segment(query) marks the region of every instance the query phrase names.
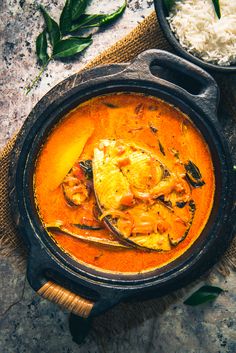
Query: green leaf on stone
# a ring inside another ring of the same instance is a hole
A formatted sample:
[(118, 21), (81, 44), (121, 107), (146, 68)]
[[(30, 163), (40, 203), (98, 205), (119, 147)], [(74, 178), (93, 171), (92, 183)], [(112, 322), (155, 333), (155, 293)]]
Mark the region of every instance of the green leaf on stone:
[(86, 0), (66, 0), (66, 2), (61, 14), (60, 19), (60, 29), (63, 34), (65, 34), (69, 33), (71, 28), (73, 24), (72, 21), (76, 20), (82, 15), (86, 8), (88, 1)]
[(44, 30), (43, 32), (39, 34), (36, 40), (36, 53), (39, 60), (40, 64), (44, 65), (48, 62), (49, 58), (48, 54), (47, 53), (47, 44), (46, 31)]
[(85, 319), (80, 317), (73, 314), (70, 314), (69, 319), (69, 329), (72, 336), (73, 341), (78, 344), (84, 343), (83, 342), (87, 336), (91, 328), (92, 319), (90, 318)]
[(110, 14), (84, 14), (80, 16), (78, 21), (71, 25), (70, 32), (73, 32), (78, 30), (79, 29), (86, 28), (99, 27), (110, 24), (112, 22), (120, 17), (123, 13), (126, 7), (127, 3), (126, 0), (123, 5), (119, 7), (116, 11)]
[(88, 0), (75, 0), (73, 1), (72, 12), (72, 20), (74, 21), (78, 19), (84, 12), (87, 6), (88, 2)]
[(103, 19), (105, 15), (94, 15), (84, 14), (80, 17), (79, 22), (75, 23), (72, 24), (69, 31), (70, 32), (78, 31), (80, 29), (89, 27), (93, 27), (98, 26), (98, 22), (102, 20)]
[(223, 292), (224, 291), (220, 288), (215, 286), (209, 286), (205, 285), (207, 286), (203, 286), (200, 288), (195, 292), (187, 299), (184, 302), (184, 304), (192, 306), (196, 306), (207, 302), (215, 300), (218, 296), (219, 294)]
[(64, 58), (72, 56), (82, 51), (90, 45), (91, 45), (92, 41), (91, 36), (87, 37), (71, 37), (60, 41), (56, 43), (55, 47), (53, 49), (53, 58)]
[(60, 32), (59, 27), (55, 20), (50, 17), (50, 16), (44, 8), (43, 6), (40, 6), (40, 9), (43, 15), (46, 25), (46, 30), (48, 34), (50, 42), (52, 45), (54, 47), (56, 43), (60, 40)]
[(202, 177), (201, 173), (199, 169), (193, 162), (189, 160), (187, 164), (186, 162), (184, 165), (186, 172), (186, 178), (189, 183), (195, 188), (197, 188), (202, 186), (206, 183), (205, 182), (202, 178)]

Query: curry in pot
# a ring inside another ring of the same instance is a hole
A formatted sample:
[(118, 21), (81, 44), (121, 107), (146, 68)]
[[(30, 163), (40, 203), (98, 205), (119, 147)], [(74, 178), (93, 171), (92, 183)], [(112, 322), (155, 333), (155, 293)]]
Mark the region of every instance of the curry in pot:
[(93, 98), (80, 105), (65, 116), (51, 132), (41, 150), (37, 159), (34, 180), (35, 200), (41, 220), (50, 235), (63, 250), (79, 262), (101, 270), (123, 273), (132, 273), (146, 271), (161, 267), (177, 258), (187, 250), (200, 235), (209, 217), (213, 203), (215, 183), (213, 166), (209, 149), (201, 134), (188, 117), (178, 109), (158, 98), (132, 93), (118, 93)]

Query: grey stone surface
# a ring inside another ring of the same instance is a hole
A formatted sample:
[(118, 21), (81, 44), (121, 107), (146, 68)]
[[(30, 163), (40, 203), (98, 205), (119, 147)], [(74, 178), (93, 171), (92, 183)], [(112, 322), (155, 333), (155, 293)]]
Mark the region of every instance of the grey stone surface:
[[(68, 328), (68, 314), (49, 302), (38, 297), (32, 290), (26, 281), (24, 268), (18, 267), (14, 256), (0, 259), (0, 353), (83, 353), (120, 352), (175, 353), (236, 353), (236, 310), (235, 306), (236, 292), (236, 273), (231, 273), (226, 279), (217, 273), (207, 278), (208, 283), (221, 286), (226, 291), (213, 303), (193, 308), (185, 306), (182, 298), (177, 300), (161, 313), (157, 313), (155, 309), (158, 299), (143, 302), (134, 302), (121, 304), (94, 320), (92, 330), (83, 345), (79, 346), (72, 341)], [(51, 88), (60, 81), (79, 70), (92, 58), (125, 35), (153, 10), (152, 0), (130, 0), (125, 15), (109, 29), (97, 31), (94, 36), (94, 44), (75, 59), (62, 62), (51, 62), (40, 84), (26, 97), (23, 88), (37, 75), (39, 68), (36, 62), (34, 45), (35, 39), (42, 26), (42, 20), (37, 9), (38, 1), (26, 0), (1, 0), (0, 5), (0, 38), (1, 62), (0, 71), (1, 75), (0, 114), (0, 147), (4, 145), (11, 135), (17, 131), (36, 102)], [(118, 1), (93, 0), (90, 11), (112, 10), (117, 6)], [(57, 20), (64, 1), (40, 1), (44, 3)], [(204, 282), (203, 280), (190, 286), (188, 290), (190, 294)]]
[[(25, 280), (25, 271), (20, 271), (14, 264), (14, 258), (1, 259), (0, 268), (1, 277), (0, 282), (1, 293), (0, 342), (0, 353), (73, 353), (77, 352), (86, 353), (114, 352), (161, 353), (236, 353), (236, 328), (235, 306), (236, 276), (232, 274), (226, 279), (221, 276), (215, 275), (208, 276), (208, 283), (222, 287), (226, 291), (213, 303), (191, 308), (183, 304), (183, 299), (177, 300), (161, 313), (157, 313), (154, 309), (158, 299), (141, 302), (123, 303), (93, 321), (93, 328), (83, 344), (79, 346), (72, 341), (68, 328), (68, 314), (60, 310), (54, 305), (38, 297), (31, 289)], [(189, 287), (190, 294), (203, 283), (199, 281), (198, 283)], [(10, 303), (17, 303), (4, 314)]]
[[(79, 55), (74, 59), (51, 62), (36, 90), (35, 89), (26, 97), (24, 89), (37, 75), (40, 69), (37, 63), (35, 53), (35, 39), (42, 29), (43, 23), (42, 17), (37, 9), (39, 3), (44, 4), (53, 17), (58, 20), (64, 1), (60, 0), (49, 1), (45, 0), (39, 1), (27, 0), (29, 1), (4, 0), (0, 2), (1, 9), (0, 16), (0, 45), (1, 65), (0, 70), (1, 74), (0, 89), (0, 147), (4, 145), (7, 139), (15, 132), (19, 129), (32, 108), (43, 95), (59, 82), (65, 78), (78, 71), (95, 56), (130, 32), (143, 18), (153, 10), (152, 1), (146, 0), (134, 0), (128, 1), (128, 7), (123, 16), (113, 25), (109, 29), (101, 30), (94, 29), (93, 44), (86, 51)], [(114, 10), (123, 3), (123, 0), (115, 1), (96, 0), (91, 2), (88, 11), (94, 13), (103, 11), (110, 12)]]

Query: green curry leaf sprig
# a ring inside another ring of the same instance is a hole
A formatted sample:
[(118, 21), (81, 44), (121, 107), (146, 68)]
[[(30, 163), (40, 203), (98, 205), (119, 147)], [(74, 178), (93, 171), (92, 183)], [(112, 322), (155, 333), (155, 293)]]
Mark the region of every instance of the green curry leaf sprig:
[(87, 0), (66, 0), (64, 7), (60, 16), (59, 25), (48, 13), (43, 6), (39, 7), (44, 19), (45, 27), (41, 33), (38, 36), (36, 40), (36, 52), (39, 63), (42, 67), (38, 75), (26, 89), (26, 94), (28, 94), (38, 81), (45, 70), (50, 61), (70, 57), (85, 50), (89, 46), (92, 44), (92, 35), (86, 36), (88, 37), (74, 36), (73, 34), (85, 28), (100, 27), (111, 23), (122, 15), (127, 5), (127, 0), (114, 12), (110, 14), (87, 14), (85, 11), (89, 1)]

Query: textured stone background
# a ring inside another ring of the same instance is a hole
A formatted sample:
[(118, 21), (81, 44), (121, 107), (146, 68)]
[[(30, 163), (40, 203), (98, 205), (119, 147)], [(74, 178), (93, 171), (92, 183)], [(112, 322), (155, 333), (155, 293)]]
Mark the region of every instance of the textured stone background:
[[(83, 345), (79, 347), (72, 341), (68, 328), (68, 314), (60, 310), (54, 305), (36, 296), (25, 280), (25, 271), (15, 264), (14, 256), (7, 258), (0, 258), (0, 353), (96, 353), (100, 352), (175, 353), (236, 353), (236, 311), (235, 307), (236, 291), (236, 274), (232, 273), (226, 279), (216, 273), (207, 278), (208, 283), (221, 286), (226, 291), (213, 303), (193, 308), (182, 305), (182, 300), (177, 300), (161, 313), (156, 313), (154, 309), (158, 299), (140, 303), (129, 303), (121, 304), (102, 316), (94, 320), (92, 330)], [(84, 54), (78, 55), (76, 59), (51, 63), (39, 85), (26, 97), (23, 88), (37, 75), (39, 68), (36, 62), (34, 44), (36, 36), (40, 32), (43, 22), (36, 7), (39, 1), (23, 0), (0, 0), (0, 78), (0, 148), (4, 145), (11, 135), (18, 130), (34, 105), (46, 92), (61, 80), (76, 72), (92, 58), (125, 35), (153, 10), (152, 0), (130, 0), (125, 15), (106, 31), (98, 30), (94, 36), (94, 43)], [(90, 11), (113, 11), (122, 0), (117, 1), (93, 0)], [(60, 0), (43, 0), (39, 3), (44, 4), (56, 20), (65, 1)], [(189, 286), (189, 294), (200, 286), (202, 281)]]
[[(38, 87), (30, 93), (27, 97), (24, 92), (24, 87), (32, 81), (37, 75), (40, 68), (37, 64), (35, 53), (35, 40), (37, 36), (41, 31), (43, 25), (43, 21), (42, 17), (37, 9), (38, 4), (44, 4), (53, 17), (58, 20), (62, 8), (64, 4), (64, 0), (55, 0), (51, 1), (47, 0), (36, 1), (32, 0), (0, 0), (0, 29), (1, 33), (0, 38), (1, 62), (0, 70), (1, 74), (0, 117), (0, 148), (12, 134), (19, 129), (28, 114), (36, 103), (47, 91), (65, 78), (78, 71), (95, 56), (106, 48), (113, 44), (127, 34), (148, 14), (153, 10), (152, 1), (144, 0), (133, 0), (129, 1), (128, 7), (123, 16), (112, 26), (105, 30), (91, 30), (96, 33), (93, 37), (94, 42), (86, 51), (79, 55), (74, 59), (68, 59), (63, 62), (57, 61), (50, 63), (48, 69)], [(108, 13), (114, 10), (124, 2), (121, 0), (117, 1), (93, 0), (87, 12), (96, 13), (104, 11)]]

